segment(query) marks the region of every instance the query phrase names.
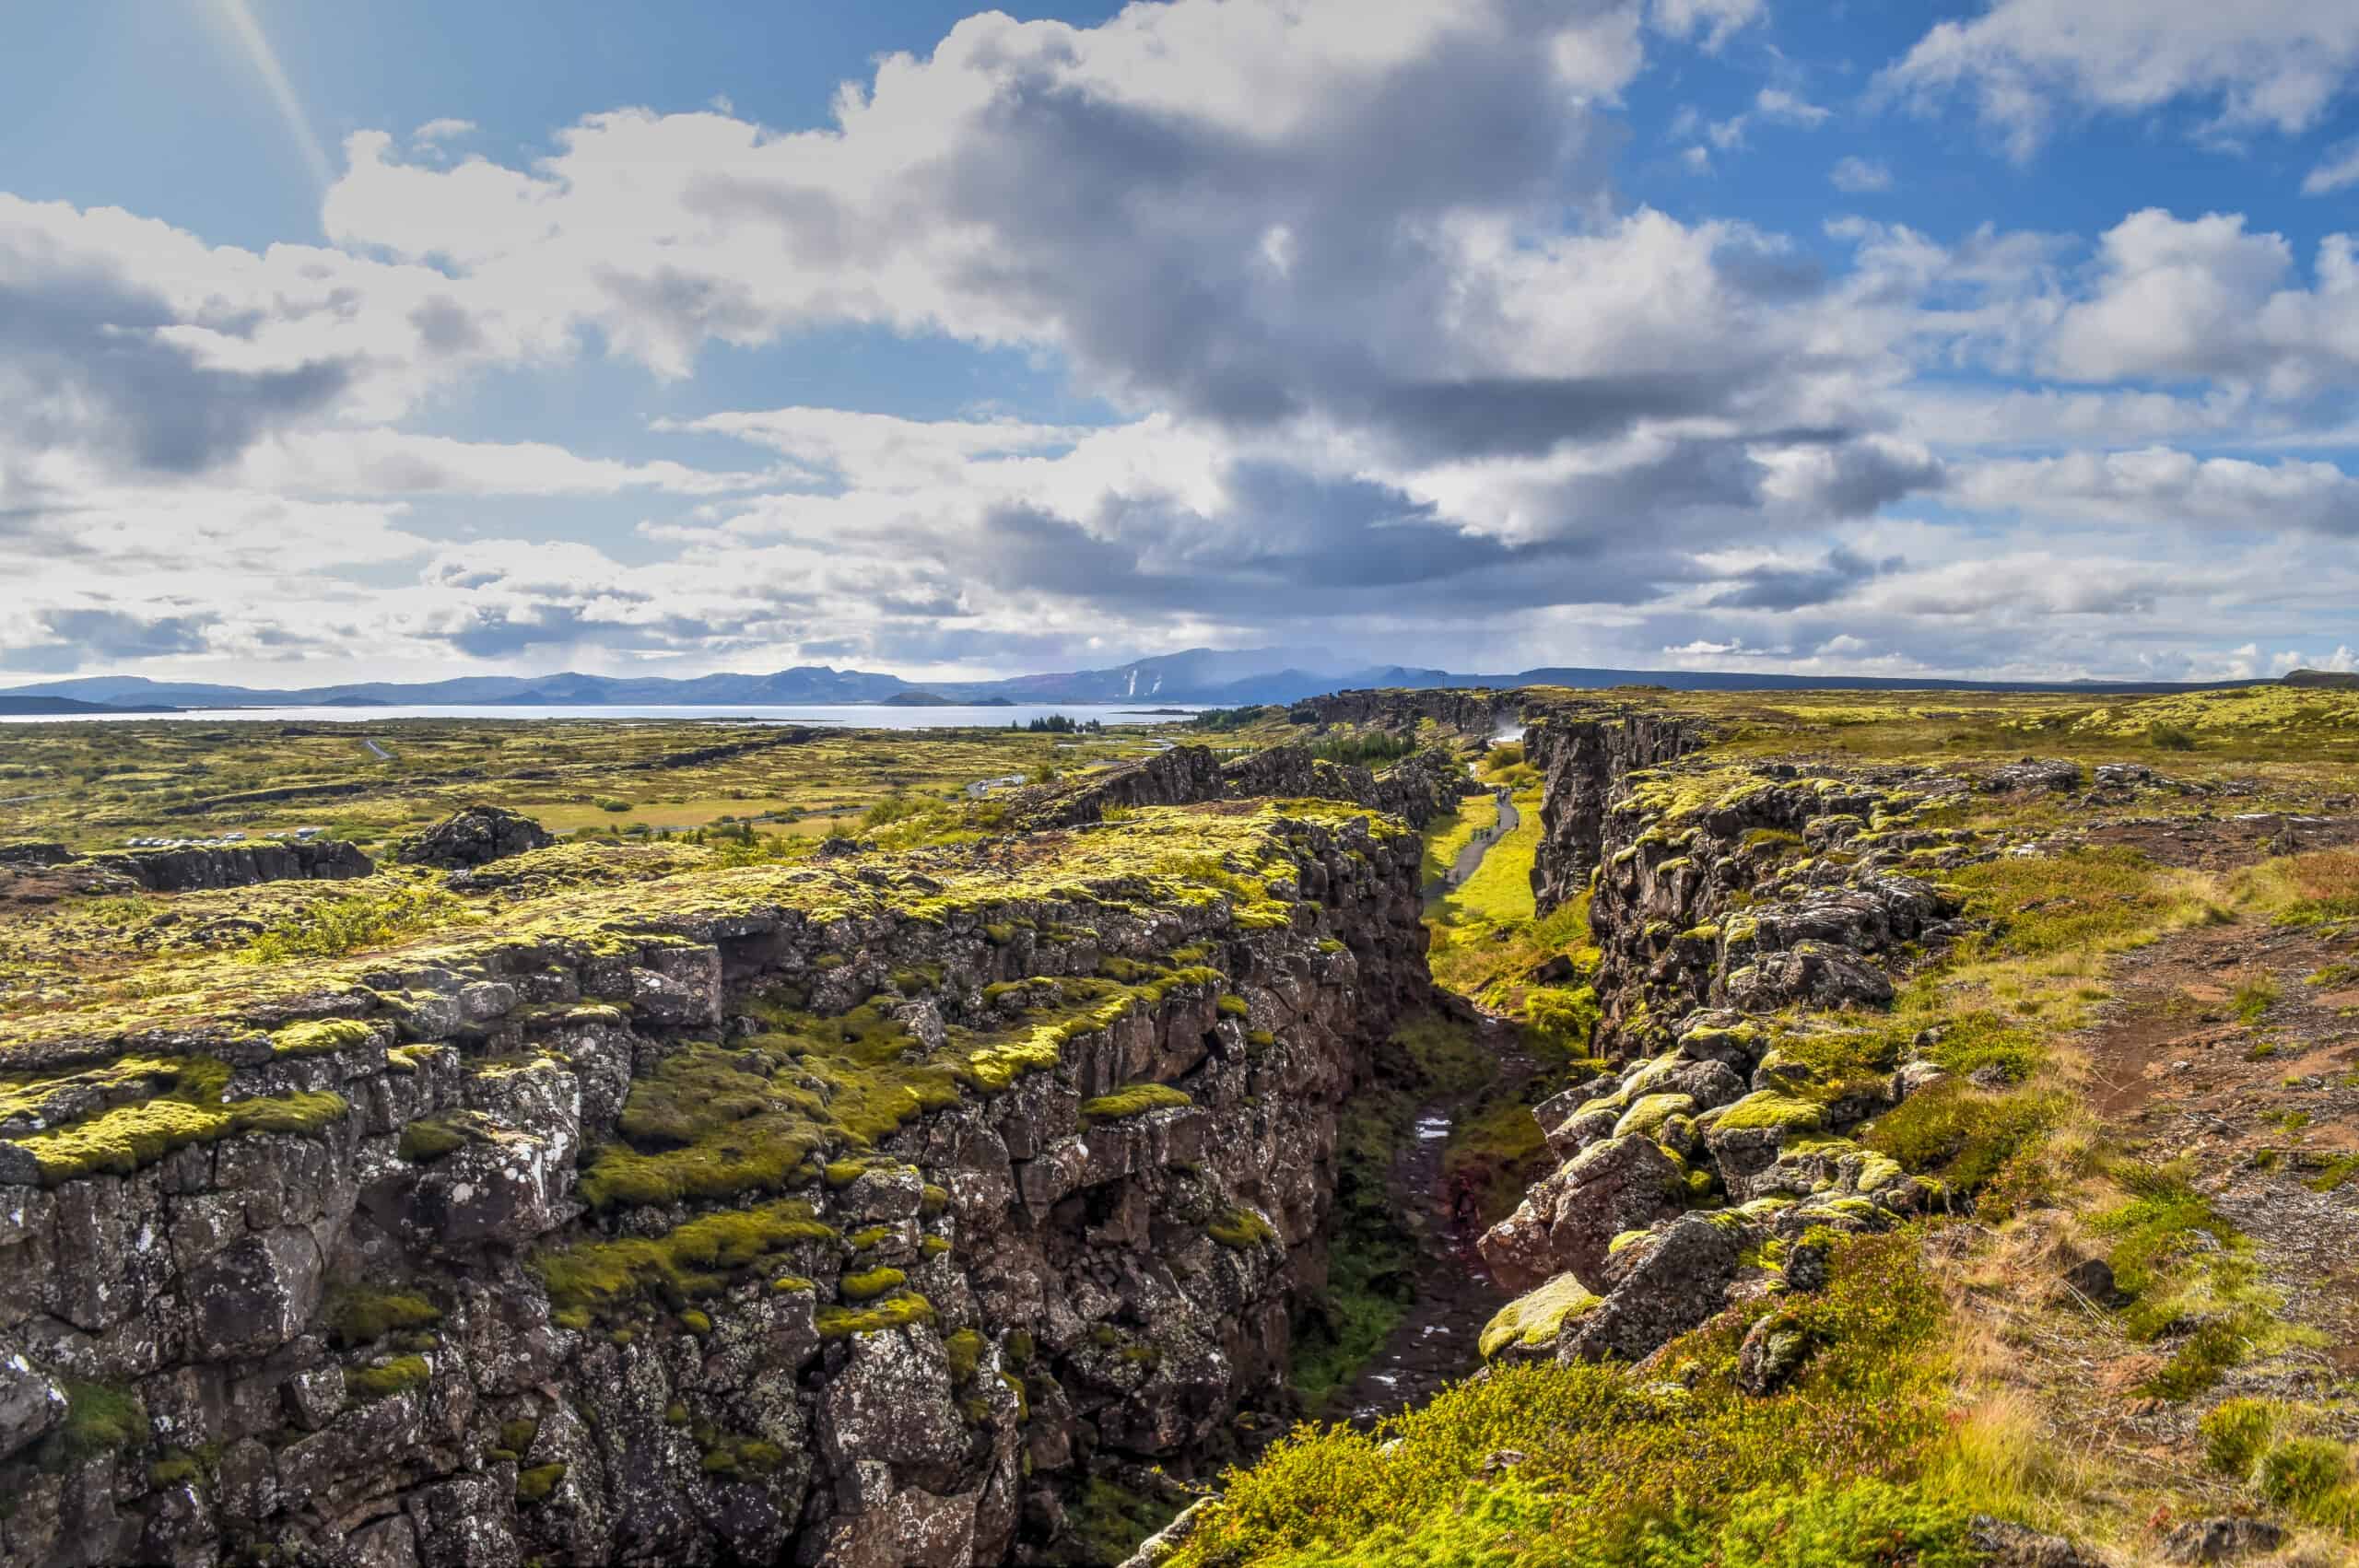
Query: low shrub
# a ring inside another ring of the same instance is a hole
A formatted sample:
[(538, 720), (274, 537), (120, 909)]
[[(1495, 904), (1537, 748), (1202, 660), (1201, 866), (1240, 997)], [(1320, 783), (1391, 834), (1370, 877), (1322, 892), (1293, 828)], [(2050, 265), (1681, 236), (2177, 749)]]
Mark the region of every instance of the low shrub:
[(2240, 1476), (2251, 1473), (2256, 1459), (2264, 1452), (2279, 1422), (2281, 1409), (2275, 1402), (2258, 1398), (2234, 1398), (2224, 1401), (2202, 1417), (2199, 1426), (2204, 1440), (2207, 1462), (2215, 1469)]

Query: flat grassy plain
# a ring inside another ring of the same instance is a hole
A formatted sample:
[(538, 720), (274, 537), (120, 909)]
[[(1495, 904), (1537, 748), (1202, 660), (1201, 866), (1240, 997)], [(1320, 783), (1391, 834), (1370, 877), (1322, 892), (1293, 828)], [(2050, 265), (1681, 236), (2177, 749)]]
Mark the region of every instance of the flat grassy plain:
[(111, 848), (138, 835), (192, 837), (319, 827), (372, 848), (475, 801), (518, 810), (560, 836), (588, 828), (678, 830), (756, 818), (757, 832), (811, 836), (895, 797), (955, 801), (970, 782), (1017, 774), (1070, 773), (1144, 752), (1153, 729), (1080, 738), (1002, 731), (792, 730), (778, 726), (673, 720), (530, 720), (467, 718), (344, 724), (187, 721), (0, 724), (0, 839), (54, 840), (80, 849)]

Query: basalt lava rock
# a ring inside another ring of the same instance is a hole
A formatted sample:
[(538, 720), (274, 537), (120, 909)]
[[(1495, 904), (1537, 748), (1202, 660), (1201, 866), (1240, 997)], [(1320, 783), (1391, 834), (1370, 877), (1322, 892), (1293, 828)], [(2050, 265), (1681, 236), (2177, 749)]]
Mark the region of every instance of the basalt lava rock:
[(514, 812), (488, 804), (467, 805), (405, 843), (399, 858), (412, 863), (453, 870), (470, 869), (547, 847), (556, 839), (535, 821)]

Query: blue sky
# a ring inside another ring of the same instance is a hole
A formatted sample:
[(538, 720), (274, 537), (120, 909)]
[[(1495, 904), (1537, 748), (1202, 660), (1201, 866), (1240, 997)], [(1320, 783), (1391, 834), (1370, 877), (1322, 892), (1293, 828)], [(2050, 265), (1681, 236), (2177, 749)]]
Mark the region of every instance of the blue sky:
[(0, 400), (25, 413), (0, 439), (0, 675), (121, 673), (269, 682), (564, 668), (670, 674), (823, 661), (929, 674), (1097, 665), (1188, 646), (1322, 645), (1339, 660), (1496, 670), (1558, 662), (1970, 674), (2219, 676), (2353, 661), (2359, 427), (2359, 14), (2291, 1), (1787, 6), (1758, 0), (1482, 0), (1450, 6), (1235, 0), (1088, 7), (405, 4), (320, 10), (288, 0), (94, 0), (8, 20), (0, 89)]

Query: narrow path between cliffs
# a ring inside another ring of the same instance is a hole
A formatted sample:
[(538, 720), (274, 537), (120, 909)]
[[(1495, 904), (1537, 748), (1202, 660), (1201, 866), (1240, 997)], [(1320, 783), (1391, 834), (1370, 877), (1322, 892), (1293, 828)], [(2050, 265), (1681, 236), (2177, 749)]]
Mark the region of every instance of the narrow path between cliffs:
[(1501, 789), (1495, 792), (1498, 813), (1495, 826), (1481, 831), (1459, 851), (1451, 866), (1426, 889), (1425, 897), (1428, 907), (1439, 902), (1454, 890), (1464, 885), (1479, 867), (1487, 851), (1508, 838), (1521, 820), (1508, 790)]
[(1485, 1227), (1475, 1195), (1463, 1182), (1451, 1182), (1445, 1165), (1453, 1129), (1474, 1102), (1487, 1094), (1517, 1093), (1538, 1066), (1521, 1048), (1518, 1028), (1510, 1021), (1469, 1010), (1497, 1071), (1490, 1083), (1464, 1093), (1434, 1099), (1419, 1106), (1410, 1139), (1396, 1152), (1387, 1176), (1394, 1211), (1416, 1239), (1420, 1256), (1415, 1299), (1382, 1349), (1369, 1360), (1332, 1408), (1359, 1426), (1370, 1426), (1424, 1402), (1478, 1367), (1480, 1332), (1508, 1298), (1495, 1284), (1475, 1246)]

